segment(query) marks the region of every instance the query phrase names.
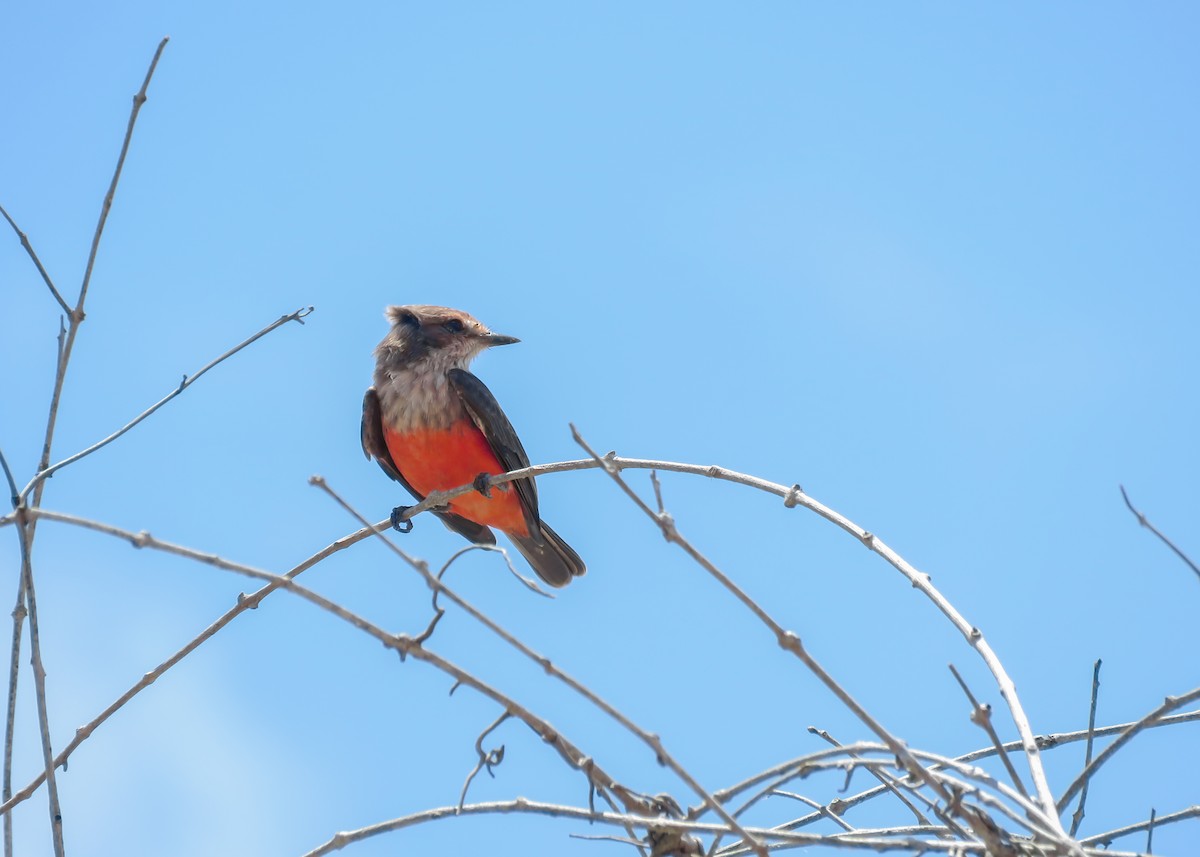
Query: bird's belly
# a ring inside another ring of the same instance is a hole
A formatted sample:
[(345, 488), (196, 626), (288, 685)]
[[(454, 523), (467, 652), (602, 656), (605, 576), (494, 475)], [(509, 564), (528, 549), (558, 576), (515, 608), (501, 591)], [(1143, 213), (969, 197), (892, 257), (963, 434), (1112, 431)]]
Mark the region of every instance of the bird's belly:
[[(418, 429), (407, 432), (394, 432), (384, 428), (385, 443), (399, 472), (418, 494), (424, 496), (435, 490), (446, 490), (470, 483), (481, 473), (498, 474), (505, 472), (483, 435), (471, 421), (463, 420), (446, 429)], [(454, 498), (449, 504), (450, 511), (472, 521), (520, 535), (528, 535), (528, 530), (519, 500), (509, 483), (492, 487), (489, 498), (475, 491)]]

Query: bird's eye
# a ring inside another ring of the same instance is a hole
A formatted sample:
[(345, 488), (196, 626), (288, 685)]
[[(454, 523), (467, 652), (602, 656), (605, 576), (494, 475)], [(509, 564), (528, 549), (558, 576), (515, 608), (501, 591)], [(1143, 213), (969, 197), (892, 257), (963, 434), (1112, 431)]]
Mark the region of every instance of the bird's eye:
[(398, 317), (401, 324), (412, 327), (419, 327), (419, 321), (416, 316), (416, 315), (410, 312), (404, 312)]
[(443, 323), (443, 327), (447, 332), (454, 333), (461, 333), (464, 329), (464, 325), (462, 321), (458, 319), (452, 319)]

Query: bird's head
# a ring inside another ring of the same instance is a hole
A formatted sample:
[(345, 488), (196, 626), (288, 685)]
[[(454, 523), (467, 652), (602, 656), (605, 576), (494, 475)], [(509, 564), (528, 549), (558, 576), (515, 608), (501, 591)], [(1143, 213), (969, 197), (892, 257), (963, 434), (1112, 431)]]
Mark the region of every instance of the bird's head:
[(465, 369), (473, 358), (486, 348), (520, 342), (517, 338), (495, 333), (466, 312), (450, 308), (431, 305), (395, 305), (387, 308), (386, 315), (392, 325), (390, 332), (380, 344), (379, 350), (406, 362), (433, 357), (447, 368), (457, 366)]

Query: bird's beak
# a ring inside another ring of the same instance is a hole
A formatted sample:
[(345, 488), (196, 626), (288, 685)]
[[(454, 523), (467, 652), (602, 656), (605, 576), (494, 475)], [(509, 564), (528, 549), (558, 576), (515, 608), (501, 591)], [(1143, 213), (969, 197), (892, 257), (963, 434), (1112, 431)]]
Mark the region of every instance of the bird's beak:
[(482, 338), (488, 347), (520, 343), (519, 339), (515, 337), (493, 333), (489, 333)]

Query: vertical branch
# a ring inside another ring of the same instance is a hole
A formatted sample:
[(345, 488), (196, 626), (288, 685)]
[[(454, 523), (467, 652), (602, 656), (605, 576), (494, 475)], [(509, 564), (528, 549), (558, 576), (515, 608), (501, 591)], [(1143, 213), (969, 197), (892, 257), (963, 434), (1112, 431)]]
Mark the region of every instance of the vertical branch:
[[(30, 630), (30, 648), (38, 716), (48, 795), (48, 804), (55, 857), (65, 857), (62, 827), (62, 817), (54, 768), (54, 757), (50, 734), (45, 686), (45, 671), (41, 657), (35, 591), (32, 572), (31, 550), (32, 544), (31, 531), (22, 523), (26, 520), (23, 509), (20, 513), (21, 569), (21, 578), (24, 597), (21, 604), (27, 610)], [(16, 622), (13, 634), (14, 654), (20, 645), (19, 633), (20, 624)], [(6, 847), (11, 835), (11, 826), (6, 817)], [(9, 698), (10, 711), (15, 705), (15, 691)], [(6, 747), (6, 762), (10, 760), (11, 747)], [(14, 692), (16, 685), (16, 674), (11, 675)], [(10, 779), (10, 770), (5, 770), (6, 779)]]
[[(23, 624), (26, 614), (24, 595), (23, 574), (18, 590), (16, 603), (11, 613), (13, 621), (11, 644), (9, 691), (6, 710), (6, 720), (3, 762), (3, 799), (6, 804), (12, 799), (12, 759), (15, 722), (16, 694), (18, 683)], [(12, 857), (12, 813), (5, 813), (4, 818), (3, 829), (5, 857)], [(18, 534), (23, 554), (25, 546), (24, 531), (20, 530)]]
[[(23, 622), (26, 614), (29, 618), (31, 658), (46, 774), (49, 807), (56, 857), (63, 857), (62, 819), (58, 796), (45, 690), (45, 672), (41, 656), (33, 582), (32, 555), (37, 520), (24, 514), (25, 509), (40, 505), (46, 482), (41, 481), (17, 511), (22, 562), (13, 627), (8, 710), (15, 713), (19, 674), (19, 654)], [(44, 470), (49, 464), (62, 391), (76, 336), (85, 316), (84, 307), (101, 238), (130, 145), (138, 114), (145, 101), (148, 87), (168, 39), (164, 38), (158, 45), (142, 84), (133, 98), (133, 105), (113, 176), (103, 201), (76, 304), (69, 312), (69, 324), (64, 332), (60, 332), (57, 365), (38, 472)], [(3, 782), (7, 793), (11, 786), (13, 727), (10, 719), (5, 741)], [(12, 830), (10, 816), (5, 816), (5, 857), (12, 856)], [(61, 305), (66, 303), (52, 286)], [(46, 276), (38, 261), (39, 270)]]
[[(1101, 659), (1097, 659), (1094, 665), (1088, 727), (1085, 754), (1085, 767), (1091, 764), (1092, 757), (1099, 684), (1099, 676), (1101, 665)], [(1072, 817), (1072, 821), (1069, 833), (1074, 838), (1085, 815), (1084, 811), (1090, 780), (1082, 786), (1078, 807)]]

